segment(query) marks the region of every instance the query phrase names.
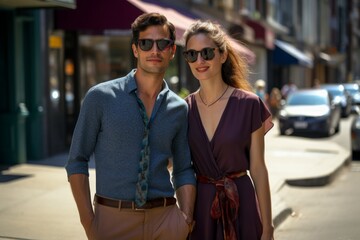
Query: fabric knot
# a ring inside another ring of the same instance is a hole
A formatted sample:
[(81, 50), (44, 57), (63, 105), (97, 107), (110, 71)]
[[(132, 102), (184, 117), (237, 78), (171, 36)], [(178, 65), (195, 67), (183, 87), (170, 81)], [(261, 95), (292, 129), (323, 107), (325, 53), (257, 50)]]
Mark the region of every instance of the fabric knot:
[(236, 185), (233, 179), (238, 178), (247, 174), (246, 172), (237, 172), (239, 173), (230, 174), (226, 176), (219, 180), (215, 180), (204, 176), (198, 176), (199, 182), (206, 183), (211, 183), (215, 185), (216, 189), (216, 193), (214, 199), (212, 203), (211, 210), (210, 214), (213, 219), (221, 219), (223, 225), (224, 233), (224, 240), (236, 240), (236, 234), (234, 225), (238, 215), (239, 207), (239, 196)]

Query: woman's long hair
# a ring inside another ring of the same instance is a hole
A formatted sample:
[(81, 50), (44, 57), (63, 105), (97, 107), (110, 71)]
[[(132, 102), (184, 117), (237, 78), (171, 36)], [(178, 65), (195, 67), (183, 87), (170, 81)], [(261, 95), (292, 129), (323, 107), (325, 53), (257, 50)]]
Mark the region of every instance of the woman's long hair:
[(249, 69), (247, 62), (243, 56), (240, 56), (240, 53), (236, 52), (233, 47), (232, 47), (228, 36), (222, 28), (217, 24), (209, 20), (204, 21), (202, 20), (198, 20), (188, 28), (184, 34), (185, 46), (186, 47), (189, 39), (193, 36), (199, 34), (204, 34), (212, 40), (216, 45), (219, 49), (220, 53), (228, 52), (228, 56), (226, 60), (222, 65), (222, 77), (224, 82), (229, 85), (233, 87), (249, 91), (253, 91), (252, 87), (248, 81)]

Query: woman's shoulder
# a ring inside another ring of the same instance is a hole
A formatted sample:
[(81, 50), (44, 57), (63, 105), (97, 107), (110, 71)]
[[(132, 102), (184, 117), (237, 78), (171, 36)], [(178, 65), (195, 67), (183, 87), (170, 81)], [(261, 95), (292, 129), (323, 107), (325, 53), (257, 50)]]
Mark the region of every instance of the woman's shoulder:
[(258, 101), (259, 97), (253, 92), (237, 88), (235, 88), (233, 92), (232, 96), (240, 100), (246, 99), (247, 100)]
[(184, 98), (184, 100), (189, 104), (187, 105), (191, 105), (193, 101), (192, 101), (195, 97), (195, 95), (197, 91), (190, 93), (189, 95)]

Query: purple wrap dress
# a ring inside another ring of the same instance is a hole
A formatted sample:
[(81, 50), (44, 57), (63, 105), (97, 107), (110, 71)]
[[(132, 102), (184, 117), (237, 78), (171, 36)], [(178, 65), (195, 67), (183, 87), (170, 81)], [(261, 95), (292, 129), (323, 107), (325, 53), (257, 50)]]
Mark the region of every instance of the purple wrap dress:
[[(210, 142), (207, 136), (200, 117), (194, 94), (189, 95), (186, 100), (189, 106), (189, 143), (192, 155), (192, 159), (197, 177), (202, 176), (216, 180), (220, 180), (229, 175), (239, 172), (246, 172), (250, 168), (249, 152), (251, 140), (251, 134), (265, 124), (265, 133), (273, 126), (270, 113), (266, 106), (258, 96), (252, 93), (238, 89), (234, 89), (230, 96), (213, 137)], [(247, 175), (231, 179), (237, 191), (238, 197), (238, 208), (232, 222), (233, 236), (227, 238), (246, 240), (259, 240), (261, 237), (262, 227), (255, 190), (251, 178)], [(205, 183), (199, 180), (197, 183), (197, 195), (194, 213), (195, 227), (190, 237), (193, 240), (220, 240), (225, 239), (224, 226), (227, 228), (222, 217), (215, 219), (211, 216), (212, 205), (217, 194), (217, 187), (212, 183)], [(235, 212), (230, 210), (232, 214)]]

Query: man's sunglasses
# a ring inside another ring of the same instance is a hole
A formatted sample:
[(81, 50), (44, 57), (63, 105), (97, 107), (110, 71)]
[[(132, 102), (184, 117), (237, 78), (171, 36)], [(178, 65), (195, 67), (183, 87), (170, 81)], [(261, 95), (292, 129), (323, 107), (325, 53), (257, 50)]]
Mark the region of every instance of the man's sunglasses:
[(212, 48), (206, 47), (208, 48), (203, 48), (202, 50), (198, 51), (191, 49), (183, 52), (184, 57), (187, 62), (192, 63), (196, 62), (198, 58), (198, 56), (199, 52), (201, 56), (205, 61), (212, 60), (215, 56), (215, 52), (214, 52), (216, 48)]
[(156, 40), (150, 39), (139, 39), (138, 41), (138, 45), (142, 51), (148, 51), (152, 49), (155, 41), (156, 43), (156, 45), (159, 50), (162, 51), (169, 47), (169, 46), (173, 45), (174, 41), (173, 41), (169, 39), (160, 39)]

